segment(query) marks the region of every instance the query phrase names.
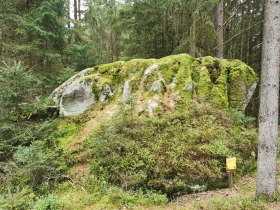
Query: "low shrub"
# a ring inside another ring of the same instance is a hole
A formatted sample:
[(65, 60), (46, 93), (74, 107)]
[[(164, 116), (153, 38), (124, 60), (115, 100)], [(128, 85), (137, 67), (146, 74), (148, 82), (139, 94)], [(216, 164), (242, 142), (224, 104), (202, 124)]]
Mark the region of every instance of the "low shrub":
[(5, 194), (0, 194), (0, 209), (16, 209), (20, 210), (29, 209), (33, 206), (35, 198), (36, 197), (32, 190), (28, 188), (23, 188), (21, 189), (17, 188), (13, 193), (11, 190), (6, 190)]
[(48, 197), (42, 198), (38, 200), (35, 204), (32, 209), (35, 210), (62, 210), (64, 209), (64, 205), (63, 201), (62, 201), (58, 198), (54, 196), (50, 195)]
[[(38, 189), (44, 183), (54, 183), (61, 180), (65, 179), (65, 175), (67, 171), (69, 164), (67, 157), (60, 147), (51, 147), (46, 143), (42, 141), (35, 141), (29, 146), (23, 146), (19, 147), (13, 156), (13, 160), (6, 164), (3, 169), (4, 173), (3, 177), (4, 181), (7, 185), (14, 186), (29, 186), (34, 189)], [(2, 184), (1, 187), (5, 187), (5, 184)]]

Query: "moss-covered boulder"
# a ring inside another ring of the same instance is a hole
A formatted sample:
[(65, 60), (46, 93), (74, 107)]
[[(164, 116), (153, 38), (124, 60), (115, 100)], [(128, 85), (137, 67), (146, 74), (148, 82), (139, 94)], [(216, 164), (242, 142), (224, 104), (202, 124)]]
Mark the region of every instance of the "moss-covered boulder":
[[(101, 65), (81, 71), (55, 90), (52, 94), (54, 100), (60, 107), (60, 114), (64, 116), (79, 115), (92, 107), (92, 111), (81, 117), (87, 122), (80, 126), (81, 130), (66, 141), (72, 146), (76, 140), (79, 148), (73, 151), (78, 164), (89, 164), (89, 174), (100, 183), (105, 183), (118, 186), (126, 190), (151, 190), (166, 193), (171, 197), (183, 193), (226, 186), (225, 158), (229, 156), (237, 157), (238, 167), (236, 172), (239, 176), (255, 169), (255, 164), (257, 145), (256, 131), (252, 126), (252, 119), (248, 119), (242, 114), (249, 102), (258, 82), (258, 78), (253, 69), (238, 60), (229, 60), (210, 57), (194, 58), (186, 54), (180, 54), (158, 59), (134, 59), (126, 62), (122, 61)], [(65, 122), (80, 117), (60, 119)]]
[[(109, 64), (105, 64), (84, 70), (72, 77), (52, 93), (52, 97), (56, 104), (60, 106), (60, 114), (64, 116), (78, 115), (87, 110), (95, 104), (113, 101), (118, 102), (136, 101), (135, 111), (140, 112), (146, 111), (151, 116), (155, 109), (172, 109), (177, 102), (183, 102), (207, 103), (219, 108), (224, 109), (232, 108), (244, 111), (250, 100), (258, 83), (258, 78), (253, 69), (242, 62), (238, 60), (233, 60), (219, 59), (211, 57), (194, 58), (187, 54), (180, 54), (166, 57), (159, 59), (134, 59), (126, 62), (120, 61)], [(141, 106), (141, 110), (136, 108)]]

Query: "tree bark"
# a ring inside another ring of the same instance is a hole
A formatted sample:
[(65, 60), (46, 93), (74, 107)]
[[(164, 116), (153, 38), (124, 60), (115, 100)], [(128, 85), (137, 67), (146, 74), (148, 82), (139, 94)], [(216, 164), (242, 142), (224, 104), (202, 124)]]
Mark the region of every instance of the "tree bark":
[(263, 194), (266, 195), (274, 195), (277, 190), (276, 168), (277, 154), (278, 121), (278, 109), (279, 87), (280, 41), (280, 5), (279, 0), (266, 0), (265, 2), (264, 27), (262, 55), (262, 69), (261, 74), (260, 97), (259, 124), (259, 134), (258, 157), (257, 187), (256, 192), (256, 196), (258, 197)]
[(189, 53), (193, 56), (195, 57), (196, 55), (196, 50), (197, 52), (196, 47), (196, 23), (195, 18), (193, 18), (192, 27), (191, 25), (190, 34), (190, 48)]
[(70, 15), (71, 5), (71, 1), (69, 0), (67, 2), (67, 23), (69, 30), (71, 27), (71, 19)]
[(78, 18), (80, 22), (81, 19), (81, 0), (78, 0)]
[(218, 45), (217, 52), (216, 56), (220, 58), (223, 57), (224, 57), (224, 48), (223, 44), (224, 40), (224, 32), (223, 28), (224, 18), (224, 0), (220, 0), (220, 1), (217, 6), (216, 16), (217, 22), (217, 29)]
[(77, 0), (74, 0), (74, 19), (77, 20), (78, 16), (78, 11), (77, 4)]

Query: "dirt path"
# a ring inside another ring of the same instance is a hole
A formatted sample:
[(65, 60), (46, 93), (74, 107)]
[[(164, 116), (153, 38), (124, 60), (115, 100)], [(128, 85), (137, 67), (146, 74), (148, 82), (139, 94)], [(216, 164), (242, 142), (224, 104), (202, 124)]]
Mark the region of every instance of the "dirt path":
[(107, 120), (108, 118), (109, 120), (112, 115), (116, 106), (115, 104), (109, 104), (105, 106), (104, 109), (96, 111), (96, 110), (89, 112), (88, 114), (90, 118), (90, 120), (84, 124), (82, 129), (75, 135), (76, 140), (71, 143), (68, 145), (71, 150), (71, 146), (75, 145), (76, 146), (81, 143), (92, 134), (92, 132), (93, 128), (97, 127), (101, 122)]
[[(234, 187), (230, 189), (228, 188), (199, 193), (186, 195), (182, 196), (171, 202), (166, 209), (217, 209), (220, 205), (220, 209), (238, 209), (238, 201), (241, 197), (245, 198), (246, 197), (250, 198), (253, 197), (255, 188), (255, 178), (253, 177), (247, 176), (242, 178), (236, 183), (235, 183)], [(230, 208), (227, 206), (230, 205)]]
[(79, 182), (83, 180), (87, 175), (89, 167), (88, 154), (86, 148), (85, 141), (91, 134), (92, 136), (93, 129), (98, 128), (99, 125), (106, 120), (110, 119), (110, 118), (114, 112), (116, 105), (114, 104), (108, 104), (108, 105), (104, 107), (104, 109), (96, 111), (96, 110), (88, 112), (88, 116), (90, 117), (90, 120), (85, 123), (82, 128), (66, 146), (69, 152), (73, 154), (77, 163), (74, 165), (71, 171), (71, 176), (75, 182)]

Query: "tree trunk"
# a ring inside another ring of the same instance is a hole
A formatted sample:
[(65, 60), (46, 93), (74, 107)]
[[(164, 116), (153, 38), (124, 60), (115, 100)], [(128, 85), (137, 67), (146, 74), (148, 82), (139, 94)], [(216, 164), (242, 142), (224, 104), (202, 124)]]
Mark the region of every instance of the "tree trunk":
[(74, 0), (74, 19), (77, 20), (78, 9), (77, 6), (77, 0)]
[(71, 27), (71, 19), (70, 15), (71, 5), (71, 0), (68, 0), (67, 3), (67, 23), (69, 30)]
[[(251, 35), (252, 33), (251, 29), (249, 29), (246, 34), (247, 38), (246, 49), (246, 64), (250, 66), (251, 65), (250, 60), (250, 55), (254, 53), (252, 53), (252, 49), (251, 45), (252, 39)], [(253, 17), (251, 9), (252, 8), (251, 1), (249, 1), (248, 4), (246, 12), (247, 18), (247, 27), (249, 28), (251, 27), (251, 22), (253, 19)]]
[(220, 58), (223, 57), (224, 57), (224, 48), (223, 44), (224, 40), (224, 32), (223, 28), (224, 18), (224, 0), (220, 0), (220, 1), (217, 6), (217, 11), (216, 15), (217, 21), (217, 27), (218, 45), (217, 52), (216, 56)]
[(81, 0), (78, 0), (78, 18), (80, 22), (81, 19)]
[(257, 187), (256, 192), (256, 196), (258, 197), (263, 194), (266, 195), (275, 195), (277, 188), (276, 172), (277, 150), (278, 124), (278, 109), (279, 87), (280, 41), (280, 5), (279, 0), (265, 0), (264, 32), (262, 54), (262, 68), (261, 75), (260, 98), (259, 123), (259, 134), (258, 157)]
[[(240, 49), (238, 50), (240, 53), (238, 57), (241, 61), (245, 61), (243, 60), (243, 56), (244, 40), (244, 35), (246, 34), (242, 33), (241, 33), (239, 41), (240, 41), (240, 47), (239, 47)], [(247, 15), (245, 11), (245, 9), (243, 6), (242, 9), (240, 16), (241, 21), (242, 19), (241, 23), (241, 27), (240, 27), (242, 31), (244, 31), (246, 27), (245, 23), (246, 15)]]
[(192, 27), (191, 25), (190, 34), (190, 48), (189, 52), (191, 55), (195, 57), (196, 55), (196, 50), (197, 52), (196, 47), (196, 22), (195, 18), (193, 18)]

